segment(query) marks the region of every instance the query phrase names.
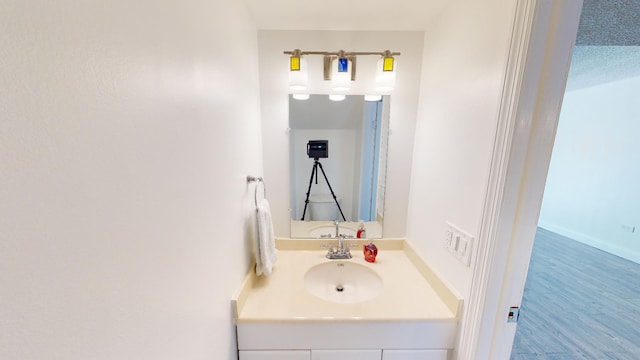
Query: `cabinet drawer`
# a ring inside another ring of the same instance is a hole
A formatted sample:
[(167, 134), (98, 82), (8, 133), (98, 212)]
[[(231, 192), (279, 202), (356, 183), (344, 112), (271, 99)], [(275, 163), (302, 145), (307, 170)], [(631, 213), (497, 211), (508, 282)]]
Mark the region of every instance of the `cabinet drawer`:
[(311, 360), (381, 360), (382, 356), (382, 351), (378, 349), (376, 350), (311, 350)]
[(437, 349), (439, 350), (384, 350), (382, 359), (385, 360), (447, 360), (447, 350)]
[(310, 360), (311, 354), (309, 350), (295, 351), (280, 351), (275, 350), (271, 351), (239, 351), (239, 360)]

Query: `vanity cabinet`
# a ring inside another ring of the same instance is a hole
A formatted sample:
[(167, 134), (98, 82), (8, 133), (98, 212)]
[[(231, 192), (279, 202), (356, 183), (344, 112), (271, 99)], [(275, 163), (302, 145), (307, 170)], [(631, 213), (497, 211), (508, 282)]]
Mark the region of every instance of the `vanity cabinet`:
[(436, 350), (384, 350), (368, 349), (366, 350), (293, 350), (283, 351), (279, 350), (257, 351), (239, 351), (239, 360), (382, 360), (447, 360), (447, 350), (440, 349)]
[(273, 350), (243, 350), (239, 352), (240, 356), (240, 360), (381, 360), (447, 360), (447, 350), (377, 350), (372, 350)]
[(447, 350), (439, 349), (435, 350), (384, 350), (383, 353), (382, 360), (447, 360)]
[(380, 360), (382, 351), (380, 350), (311, 350), (311, 360)]
[(298, 350), (280, 351), (272, 350), (270, 351), (239, 351), (239, 360), (311, 360), (311, 351), (307, 350)]
[(323, 282), (334, 283), (332, 271), (312, 274), (325, 274), (317, 277), (305, 276), (320, 267), (334, 269), (326, 264), (342, 263), (326, 259), (326, 250), (316, 250), (317, 243), (304, 240), (291, 245), (301, 250), (278, 250), (278, 269), (268, 277), (257, 277), (250, 272), (233, 301), (236, 323), (239, 360), (446, 360), (456, 344), (459, 312), (463, 300), (446, 287), (417, 256), (407, 243), (393, 241), (379, 246), (384, 249), (384, 261), (368, 264), (360, 254), (349, 261), (352, 266), (342, 268), (367, 269), (366, 276), (356, 270), (348, 273), (358, 279), (363, 291), (371, 290), (368, 276), (374, 274), (382, 281), (383, 289), (377, 296), (357, 303), (344, 302), (342, 298), (327, 300), (308, 289), (312, 285), (322, 288)]

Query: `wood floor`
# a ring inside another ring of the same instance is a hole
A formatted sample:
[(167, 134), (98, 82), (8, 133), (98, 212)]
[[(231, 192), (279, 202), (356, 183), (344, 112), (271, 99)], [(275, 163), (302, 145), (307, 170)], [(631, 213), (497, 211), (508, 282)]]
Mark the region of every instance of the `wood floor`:
[(640, 359), (640, 265), (540, 228), (536, 236), (511, 358), (513, 360), (544, 359), (626, 359), (635, 360)]

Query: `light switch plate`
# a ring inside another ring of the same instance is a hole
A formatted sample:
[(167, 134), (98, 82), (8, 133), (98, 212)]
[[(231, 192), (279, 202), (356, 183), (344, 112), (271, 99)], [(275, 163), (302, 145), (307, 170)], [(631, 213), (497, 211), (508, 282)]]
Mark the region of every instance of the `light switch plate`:
[(449, 222), (446, 222), (445, 244), (445, 248), (465, 265), (468, 266), (470, 265), (471, 256), (473, 251), (474, 237), (468, 233), (462, 230), (458, 227)]

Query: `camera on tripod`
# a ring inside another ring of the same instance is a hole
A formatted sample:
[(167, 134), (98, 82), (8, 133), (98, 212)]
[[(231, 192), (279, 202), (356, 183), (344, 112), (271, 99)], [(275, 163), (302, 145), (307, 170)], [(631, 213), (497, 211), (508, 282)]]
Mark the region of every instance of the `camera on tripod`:
[(328, 158), (328, 140), (309, 140), (307, 146), (307, 154), (309, 158), (319, 159), (320, 158)]
[(301, 220), (304, 221), (313, 182), (315, 176), (315, 183), (317, 184), (318, 167), (320, 169), (337, 207), (344, 222), (346, 220), (336, 196), (330, 184), (326, 174), (319, 160), (321, 158), (328, 158), (328, 140), (309, 140), (307, 146), (307, 154), (309, 158), (313, 158), (314, 162), (308, 188), (306, 195), (305, 204)]

